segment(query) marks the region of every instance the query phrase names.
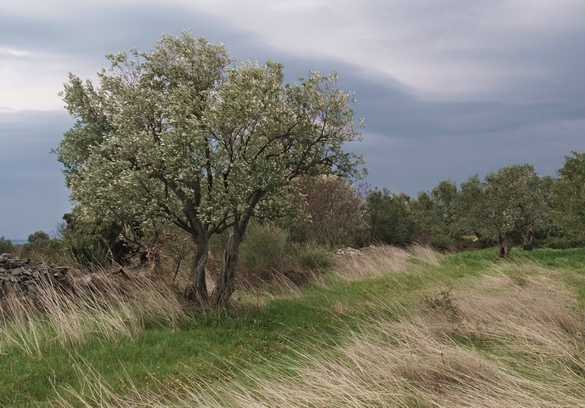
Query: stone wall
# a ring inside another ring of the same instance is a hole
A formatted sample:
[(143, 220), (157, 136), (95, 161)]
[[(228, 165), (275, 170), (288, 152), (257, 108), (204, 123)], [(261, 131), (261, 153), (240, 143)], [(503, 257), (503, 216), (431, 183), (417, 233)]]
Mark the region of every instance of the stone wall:
[(37, 288), (40, 284), (51, 284), (56, 287), (66, 289), (72, 287), (73, 281), (73, 270), (68, 267), (58, 266), (41, 262), (34, 262), (29, 259), (20, 259), (14, 258), (10, 253), (4, 253), (0, 255), (0, 299), (4, 297), (11, 289), (20, 288), (22, 292), (32, 300), (36, 300)]

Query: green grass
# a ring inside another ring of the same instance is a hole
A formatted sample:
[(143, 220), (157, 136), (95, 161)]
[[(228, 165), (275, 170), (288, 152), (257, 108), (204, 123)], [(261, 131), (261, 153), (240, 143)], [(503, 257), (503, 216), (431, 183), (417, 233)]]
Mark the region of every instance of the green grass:
[[(229, 363), (233, 362), (243, 368), (282, 353), (288, 337), (306, 337), (331, 331), (330, 327), (332, 320), (329, 313), (322, 312), (306, 306), (299, 301), (287, 302), (283, 300), (272, 305), (266, 311), (256, 310), (234, 311), (219, 318), (214, 316), (197, 316), (177, 330), (155, 327), (147, 329), (134, 340), (125, 339), (115, 342), (105, 342), (97, 338), (70, 351), (57, 347), (49, 347), (42, 350), (42, 358), (31, 358), (16, 351), (0, 357), (2, 363), (0, 367), (0, 406), (24, 406), (28, 403), (45, 400), (54, 396), (53, 387), (76, 384), (75, 363), (85, 362), (102, 375), (107, 382), (113, 385), (116, 392), (123, 392), (125, 384), (119, 378), (125, 376), (147, 387), (170, 376), (180, 376), (187, 367), (197, 371), (203, 380), (216, 378), (218, 367), (221, 371), (230, 370)], [(314, 328), (324, 324), (327, 330)]]
[[(265, 376), (289, 374), (292, 378), (300, 377), (294, 368), (300, 353), (310, 360), (339, 355), (338, 345), (347, 343), (351, 333), (360, 333), (363, 325), (387, 320), (400, 325), (424, 306), (424, 300), (446, 290), (453, 290), (455, 305), (467, 289), (486, 277), (503, 275), (510, 277), (512, 288), (521, 287), (524, 278), (529, 285), (533, 275), (539, 272), (530, 265), (559, 270), (562, 281), (580, 296), (581, 306), (585, 304), (584, 262), (585, 250), (538, 250), (526, 252), (514, 248), (512, 260), (499, 260), (494, 249), (467, 252), (445, 257), (434, 263), (414, 254), (409, 260), (397, 262), (396, 270), (358, 278), (330, 277), (308, 286), (301, 292), (272, 298), (259, 305), (244, 302), (236, 303), (231, 310), (212, 313), (193, 312), (173, 329), (168, 324), (143, 322), (142, 330), (134, 336), (107, 340), (98, 333), (87, 341), (66, 347), (55, 341), (41, 343), (40, 356), (28, 355), (17, 348), (6, 349), (0, 356), (0, 406), (39, 406), (55, 404), (60, 395), (75, 406), (84, 404), (75, 401), (73, 394), (86, 395), (88, 391), (83, 374), (97, 379), (116, 395), (131, 395), (135, 387), (171, 397), (186, 385), (258, 384), (249, 373)], [(506, 358), (526, 359), (503, 340), (483, 334), (453, 330), (446, 334), (457, 347)], [(582, 367), (573, 362), (573, 372), (579, 373)], [(420, 396), (410, 395), (410, 401), (422, 401)], [(391, 264), (379, 264), (379, 269), (390, 268)], [(362, 266), (375, 268), (377, 264)]]

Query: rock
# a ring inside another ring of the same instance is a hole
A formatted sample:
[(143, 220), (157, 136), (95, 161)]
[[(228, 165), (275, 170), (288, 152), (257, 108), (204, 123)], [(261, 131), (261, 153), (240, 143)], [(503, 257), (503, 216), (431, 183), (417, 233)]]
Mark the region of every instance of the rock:
[(2, 253), (0, 256), (0, 262), (11, 259), (15, 258), (14, 257), (11, 253)]
[(0, 300), (9, 293), (15, 285), (21, 289), (23, 295), (34, 301), (37, 297), (36, 290), (36, 286), (42, 283), (50, 282), (57, 288), (66, 290), (70, 290), (74, 288), (75, 284), (74, 278), (69, 267), (59, 266), (43, 263), (37, 263), (22, 259), (15, 258), (10, 254), (4, 254), (0, 255)]
[(26, 271), (26, 269), (22, 267), (18, 267), (11, 270), (10, 273), (13, 276), (18, 276), (22, 274)]
[(336, 255), (343, 256), (354, 256), (359, 255), (361, 254), (360, 250), (349, 247), (345, 248), (343, 248), (338, 250), (336, 253)]

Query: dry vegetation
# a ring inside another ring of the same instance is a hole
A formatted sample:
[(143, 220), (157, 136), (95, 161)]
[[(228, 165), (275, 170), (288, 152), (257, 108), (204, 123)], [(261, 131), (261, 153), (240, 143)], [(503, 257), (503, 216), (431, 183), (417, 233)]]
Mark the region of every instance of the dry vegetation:
[[(179, 387), (163, 396), (150, 392), (139, 391), (138, 387), (123, 396), (116, 394), (100, 375), (84, 364), (80, 365), (79, 374), (85, 384), (83, 394), (71, 389), (60, 390), (59, 406), (72, 407), (71, 398), (86, 406), (157, 407), (169, 406), (244, 407), (332, 407), (396, 406), (439, 407), (569, 407), (585, 406), (585, 363), (584, 320), (578, 310), (576, 297), (560, 281), (558, 273), (533, 263), (508, 263), (489, 269), (479, 277), (466, 280), (455, 289), (435, 288), (424, 295), (414, 308), (407, 310), (391, 301), (377, 303), (368, 320), (361, 323), (358, 330), (351, 330), (336, 347), (295, 348), (294, 356), (260, 370), (244, 371), (236, 379), (228, 378), (208, 384), (190, 382), (188, 370)], [(424, 248), (415, 248), (408, 251), (391, 248), (380, 248), (363, 255), (338, 260), (338, 268), (350, 279), (421, 268), (439, 264), (441, 256)], [(407, 316), (398, 320), (388, 316)]]
[(95, 337), (112, 340), (122, 337), (133, 338), (141, 333), (146, 322), (159, 323), (176, 327), (179, 321), (185, 317), (185, 313), (175, 294), (166, 286), (145, 277), (137, 276), (119, 278), (103, 273), (91, 274), (91, 279), (73, 282), (74, 286), (65, 290), (54, 286), (47, 282), (39, 281), (38, 296), (35, 302), (21, 293), (16, 286), (8, 296), (0, 301), (0, 355), (8, 352), (14, 348), (19, 349), (26, 355), (33, 357), (41, 357), (44, 347), (57, 343), (64, 349), (80, 345)]
[(341, 278), (349, 280), (358, 280), (373, 277), (377, 277), (392, 273), (408, 271), (411, 273), (421, 270), (429, 266), (438, 266), (445, 256), (427, 247), (415, 245), (407, 250), (401, 248), (390, 246), (371, 246), (355, 254), (347, 256), (341, 256), (336, 259), (335, 268)]

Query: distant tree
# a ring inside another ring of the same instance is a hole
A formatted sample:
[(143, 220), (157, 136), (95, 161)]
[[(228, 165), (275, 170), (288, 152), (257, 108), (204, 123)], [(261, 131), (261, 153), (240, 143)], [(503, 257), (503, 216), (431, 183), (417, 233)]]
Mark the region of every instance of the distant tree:
[(3, 236), (1, 237), (0, 238), (0, 254), (5, 253), (9, 253), (13, 252), (14, 248), (14, 246), (12, 242), (8, 239), (7, 239)]
[[(361, 137), (354, 125), (351, 95), (337, 89), (335, 75), (325, 76), (315, 73), (295, 84), (284, 85), (283, 65), (271, 61), (262, 67), (252, 62), (230, 67), (231, 60), (224, 47), (184, 34), (180, 37), (164, 36), (150, 53), (136, 51), (108, 56), (112, 67), (99, 73), (100, 88), (71, 74), (63, 97), (69, 111), (77, 120), (56, 150), (62, 163), (72, 199), (78, 203), (84, 216), (129, 224), (137, 223), (142, 232), (152, 228), (151, 221), (172, 223), (191, 235), (195, 254), (185, 296), (218, 306), (227, 305), (235, 287), (235, 276), (240, 246), (252, 216), (270, 217), (280, 213), (292, 190), (292, 180), (305, 175), (336, 174), (342, 177), (354, 176), (361, 159), (342, 150), (343, 144)], [(230, 231), (213, 292), (208, 299), (205, 270), (207, 263), (210, 237), (225, 230)]]
[(47, 233), (43, 231), (37, 231), (28, 236), (28, 244), (36, 248), (42, 248), (47, 246), (50, 242), (51, 238), (48, 233)]
[(565, 161), (562, 168), (558, 170), (559, 177), (554, 184), (554, 205), (557, 210), (557, 221), (564, 232), (572, 237), (572, 239), (581, 242), (585, 240), (585, 153), (581, 153), (572, 151), (570, 156), (565, 156)]
[(28, 242), (21, 247), (18, 252), (19, 256), (30, 258), (40, 258), (53, 261), (63, 259), (63, 248), (62, 241), (56, 238), (52, 238), (49, 234), (43, 231), (37, 231), (28, 236)]
[(330, 245), (357, 245), (364, 242), (367, 226), (363, 211), (364, 201), (355, 186), (342, 179), (332, 176), (308, 177), (302, 179), (299, 185), (299, 189), (305, 198), (305, 202), (298, 208), (306, 217), (297, 222), (303, 230), (304, 239)]
[(412, 212), (417, 224), (418, 232), (418, 241), (424, 243), (429, 243), (433, 246), (442, 249), (451, 249), (460, 239), (459, 227), (455, 214), (458, 195), (457, 185), (449, 179), (441, 182), (432, 190), (430, 194), (425, 192), (419, 193), (418, 197), (412, 201), (411, 206)]
[(416, 198), (417, 199), (412, 200), (411, 207), (413, 217), (417, 225), (418, 233), (419, 237), (417, 239), (422, 242), (427, 243), (430, 237), (432, 226), (438, 222), (434, 205), (428, 192), (420, 192)]
[(411, 212), (410, 205), (411, 200), (409, 196), (403, 193), (393, 194), (387, 189), (379, 190), (375, 189), (367, 193), (366, 202), (366, 213), (369, 224), (370, 236), (370, 241), (383, 243), (391, 245), (407, 245), (413, 242), (417, 231), (415, 218)]
[(488, 174), (482, 183), (476, 175), (462, 184), (457, 205), (457, 216), (462, 222), (468, 231), (475, 233), (478, 238), (486, 240), (495, 240), (498, 246), (498, 256), (503, 257), (508, 257), (515, 238), (519, 237), (523, 239), (525, 249), (531, 249), (532, 240), (536, 231), (543, 227), (548, 213), (542, 179), (536, 174), (533, 165), (513, 165), (502, 168), (498, 172)]
[(457, 185), (452, 180), (443, 180), (431, 191), (431, 201), (438, 220), (447, 228), (453, 225), (456, 220), (455, 209), (455, 205), (458, 195)]

